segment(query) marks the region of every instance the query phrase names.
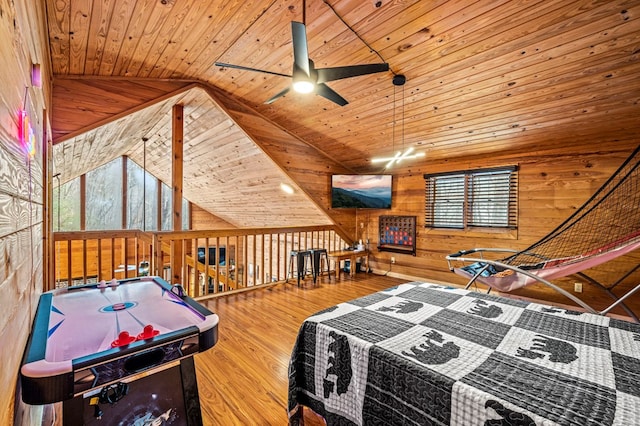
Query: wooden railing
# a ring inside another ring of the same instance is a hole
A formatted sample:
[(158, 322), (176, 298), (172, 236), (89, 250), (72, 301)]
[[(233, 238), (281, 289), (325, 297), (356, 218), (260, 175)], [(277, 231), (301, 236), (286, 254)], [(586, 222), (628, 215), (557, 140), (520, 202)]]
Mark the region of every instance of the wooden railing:
[(191, 297), (200, 297), (242, 290), (284, 281), (291, 274), (289, 253), (293, 250), (305, 250), (313, 248), (324, 248), (330, 251), (341, 249), (347, 245), (334, 226), (313, 226), (307, 227), (234, 229), (222, 230), (168, 232), (112, 231), (54, 232), (54, 254), (55, 283), (50, 283), (51, 288), (147, 275), (158, 275), (173, 284), (180, 283)]

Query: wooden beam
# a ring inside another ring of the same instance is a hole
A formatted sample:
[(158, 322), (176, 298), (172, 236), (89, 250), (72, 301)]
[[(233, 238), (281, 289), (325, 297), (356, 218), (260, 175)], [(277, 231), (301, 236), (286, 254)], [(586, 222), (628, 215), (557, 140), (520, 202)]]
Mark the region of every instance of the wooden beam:
[[(183, 105), (178, 104), (173, 106), (172, 115), (172, 178), (173, 230), (178, 231), (182, 230), (182, 207), (183, 185), (183, 138), (184, 130)], [(182, 283), (182, 247), (179, 241), (172, 242), (171, 255), (171, 263), (172, 283)]]
[(127, 166), (128, 160), (128, 156), (123, 156), (122, 159), (122, 216), (121, 214), (122, 219), (121, 226), (123, 230), (128, 228), (127, 224), (128, 220), (127, 213), (128, 183)]

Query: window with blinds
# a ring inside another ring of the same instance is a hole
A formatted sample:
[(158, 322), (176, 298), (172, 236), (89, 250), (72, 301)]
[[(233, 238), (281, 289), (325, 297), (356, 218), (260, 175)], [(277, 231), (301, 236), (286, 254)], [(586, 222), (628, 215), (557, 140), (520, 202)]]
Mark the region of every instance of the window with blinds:
[(517, 228), (517, 166), (505, 168), (486, 169), (440, 174), (425, 174), (426, 193), (425, 202), (425, 227), (442, 228), (454, 228), (461, 229), (473, 227)]

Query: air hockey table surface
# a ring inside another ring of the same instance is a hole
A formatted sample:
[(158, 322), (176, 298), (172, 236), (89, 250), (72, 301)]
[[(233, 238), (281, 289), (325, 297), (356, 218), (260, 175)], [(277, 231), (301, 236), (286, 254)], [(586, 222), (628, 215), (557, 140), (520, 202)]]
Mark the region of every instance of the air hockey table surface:
[(41, 295), (21, 370), (24, 402), (32, 404), (43, 404), (65, 400), (88, 391), (206, 350), (216, 344), (218, 316), (184, 294), (180, 286), (172, 286), (159, 277), (140, 277), (129, 279), (54, 290)]

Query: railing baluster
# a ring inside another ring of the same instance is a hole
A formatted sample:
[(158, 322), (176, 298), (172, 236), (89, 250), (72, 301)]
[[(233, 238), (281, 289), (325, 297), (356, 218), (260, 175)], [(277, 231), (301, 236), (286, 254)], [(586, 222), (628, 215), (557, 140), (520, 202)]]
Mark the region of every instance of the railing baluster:
[(72, 286), (72, 251), (71, 246), (72, 242), (70, 240), (67, 245), (67, 267), (68, 271), (67, 276), (67, 286)]
[(183, 285), (183, 287), (187, 290), (187, 294), (194, 295), (193, 290), (190, 284), (189, 279), (187, 268), (188, 268), (187, 261), (186, 239), (180, 239), (181, 254), (180, 252), (181, 258), (180, 279), (179, 283)]
[(82, 255), (83, 259), (82, 263), (83, 267), (82, 271), (83, 271), (82, 277), (83, 275), (83, 281), (87, 283), (87, 247), (86, 240), (82, 240)]
[(281, 234), (277, 232), (276, 258), (277, 262), (276, 271), (277, 276), (276, 281), (280, 281), (281, 279), (281, 261), (282, 257), (281, 254)]
[(129, 254), (128, 245), (128, 240), (125, 236), (122, 239), (122, 244), (124, 245), (123, 250), (123, 258), (124, 268), (125, 274), (124, 272), (125, 279), (130, 277), (129, 276), (129, 265), (128, 252)]
[(197, 239), (191, 239), (191, 249), (192, 265), (191, 267), (192, 273), (188, 274), (189, 278), (193, 284), (193, 289), (194, 287), (196, 297), (202, 295), (202, 287), (199, 281), (198, 260), (197, 243)]
[(97, 243), (97, 278), (98, 282), (101, 281), (103, 276), (102, 271), (102, 240), (98, 238)]
[[(143, 262), (149, 262), (148, 274), (161, 276), (170, 283), (175, 275), (190, 295), (198, 297), (265, 285), (269, 285), (273, 282), (284, 282), (292, 272), (289, 268), (290, 252), (294, 250), (305, 250), (316, 247), (330, 250), (344, 247), (344, 241), (333, 226), (317, 226), (313, 227), (299, 227), (252, 229), (232, 229), (204, 231), (149, 232), (123, 230), (105, 231), (54, 232), (54, 242), (55, 278), (63, 282), (64, 272), (60, 272), (60, 265), (66, 265), (67, 285), (73, 285), (73, 277), (81, 277), (86, 281), (96, 276), (98, 280), (116, 278), (129, 278), (143, 272)], [(165, 270), (165, 264), (172, 265), (172, 246), (176, 249), (178, 271)], [(215, 259), (210, 259), (208, 246), (215, 247)], [(198, 257), (198, 247), (204, 248), (204, 259)], [(222, 250), (224, 250), (225, 263), (221, 266)], [(123, 263), (124, 273), (120, 274), (119, 263)], [(66, 259), (59, 254), (65, 252), (66, 243)]]
[(261, 243), (260, 251), (261, 255), (260, 257), (261, 265), (260, 282), (255, 283), (258, 284), (264, 284), (266, 280), (265, 256), (267, 253), (265, 246), (265, 234), (261, 234), (261, 239), (260, 237)]

